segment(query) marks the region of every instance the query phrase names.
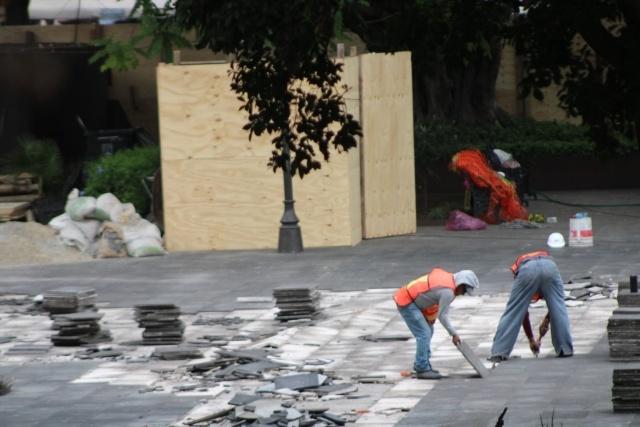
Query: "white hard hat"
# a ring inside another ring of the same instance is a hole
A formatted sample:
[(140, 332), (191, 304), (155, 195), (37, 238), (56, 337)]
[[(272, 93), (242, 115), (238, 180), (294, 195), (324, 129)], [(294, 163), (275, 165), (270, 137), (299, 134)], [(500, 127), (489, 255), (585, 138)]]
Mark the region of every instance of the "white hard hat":
[(557, 232), (555, 232), (550, 234), (547, 241), (547, 245), (552, 248), (561, 248), (565, 246), (565, 240), (562, 234)]

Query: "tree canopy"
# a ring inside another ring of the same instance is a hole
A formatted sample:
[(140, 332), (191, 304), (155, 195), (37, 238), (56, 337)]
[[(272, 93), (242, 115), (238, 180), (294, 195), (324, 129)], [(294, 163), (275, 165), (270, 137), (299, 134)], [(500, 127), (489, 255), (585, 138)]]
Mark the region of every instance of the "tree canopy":
[(636, 0), (530, 0), (521, 2), (523, 12), (514, 23), (512, 36), (523, 59), (525, 73), (521, 85), (524, 95), (531, 93), (538, 98), (543, 98), (540, 89), (555, 83), (561, 86), (559, 94), (561, 105), (572, 116), (581, 116), (586, 124), (590, 126), (593, 139), (600, 148), (612, 149), (616, 146), (620, 136), (634, 137), (639, 142), (640, 122), (640, 3)]
[(388, 52), (411, 49), (413, 63), (415, 112), (418, 119), (442, 119), (474, 123), (481, 122), (495, 122), (499, 113), (495, 103), (495, 84), (499, 68), (503, 41), (508, 29), (513, 4), (512, 0), (346, 0), (344, 25), (363, 38), (369, 50)]
[(291, 171), (301, 176), (321, 167), (316, 157), (316, 150), (320, 152), (325, 160), (329, 159), (331, 145), (339, 151), (356, 147), (356, 136), (361, 134), (359, 123), (345, 110), (343, 95), (346, 88), (339, 86), (342, 64), (329, 57), (329, 46), (334, 34), (335, 18), (341, 4), (341, 0), (292, 0), (273, 2), (249, 0), (177, 0), (175, 4), (177, 21), (186, 31), (195, 30), (198, 47), (233, 55), (231, 66), (232, 88), (238, 95), (250, 119), (245, 128), (253, 135), (260, 135), (265, 132), (275, 135), (272, 140), (274, 147), (269, 164), (275, 169), (283, 167), (291, 152)]

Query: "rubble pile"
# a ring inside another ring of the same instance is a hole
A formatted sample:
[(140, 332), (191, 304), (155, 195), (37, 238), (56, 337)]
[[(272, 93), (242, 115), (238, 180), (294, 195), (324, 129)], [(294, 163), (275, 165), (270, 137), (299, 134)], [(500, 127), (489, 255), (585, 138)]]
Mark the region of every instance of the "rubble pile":
[(96, 297), (96, 293), (94, 289), (62, 288), (48, 291), (43, 296), (42, 308), (53, 315), (58, 314), (65, 314), (91, 310), (95, 310)]
[(636, 412), (640, 411), (640, 369), (615, 369), (613, 372), (613, 379), (612, 396), (613, 410), (616, 412)]
[[(226, 407), (199, 418), (182, 421), (186, 425), (194, 425), (204, 423), (211, 425), (247, 426), (251, 425), (300, 426), (341, 426), (356, 419), (356, 414), (341, 415), (330, 412), (330, 408), (325, 404), (317, 401), (326, 401), (343, 398), (359, 389), (356, 385), (349, 383), (335, 383), (329, 376), (316, 373), (307, 373), (293, 372), (286, 375), (273, 377), (270, 382), (255, 389), (253, 393), (238, 393), (228, 402)], [(258, 363), (251, 361), (248, 365)]]
[(292, 320), (307, 319), (311, 319), (319, 313), (319, 309), (318, 305), (320, 294), (317, 290), (308, 288), (279, 288), (273, 290), (273, 296), (276, 301), (276, 306), (279, 310), (275, 318), (283, 322)]
[(99, 322), (104, 315), (95, 311), (86, 311), (84, 312), (52, 315), (53, 321), (52, 329), (57, 330), (57, 334), (51, 336), (52, 343), (56, 346), (77, 346), (111, 341), (112, 337), (110, 331), (101, 329)]
[(268, 357), (271, 353), (266, 350), (253, 350), (231, 351), (220, 349), (217, 352), (219, 357), (215, 359), (196, 363), (189, 366), (189, 371), (207, 377), (220, 381), (228, 381), (232, 380), (262, 378), (263, 373), (273, 369), (281, 368), (288, 365), (282, 363), (271, 361)]
[(138, 323), (140, 328), (144, 328), (142, 335), (143, 339), (141, 345), (173, 345), (180, 344), (183, 340), (183, 335), (185, 327), (184, 323), (180, 318), (181, 311), (179, 307), (173, 304), (144, 304), (135, 306), (135, 319)]

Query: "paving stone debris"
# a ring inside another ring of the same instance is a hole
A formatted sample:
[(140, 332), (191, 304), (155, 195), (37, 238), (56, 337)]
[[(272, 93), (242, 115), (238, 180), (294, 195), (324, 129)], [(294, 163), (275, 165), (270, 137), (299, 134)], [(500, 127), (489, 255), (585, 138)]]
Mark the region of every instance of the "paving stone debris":
[(52, 343), (56, 346), (77, 346), (111, 341), (112, 337), (110, 331), (102, 329), (99, 322), (104, 314), (93, 311), (86, 311), (64, 314), (52, 314), (53, 322), (52, 329), (59, 332), (51, 336)]
[(616, 412), (640, 412), (640, 369), (615, 369), (613, 372), (613, 379), (612, 396), (613, 410)]
[(13, 385), (13, 384), (12, 380), (7, 377), (3, 376), (0, 376), (0, 396), (8, 394), (12, 389)]
[(309, 288), (278, 288), (273, 290), (273, 297), (275, 298), (278, 311), (276, 319), (283, 322), (295, 320), (308, 319), (313, 319), (319, 312), (319, 305), (320, 294), (317, 290)]
[(42, 308), (52, 314), (65, 314), (90, 310), (94, 308), (96, 301), (96, 293), (94, 289), (66, 288), (61, 288), (48, 291), (43, 295)]
[(460, 341), (456, 346), (458, 349), (469, 363), (475, 370), (480, 377), (484, 378), (488, 377), (490, 373), (488, 369), (484, 365), (480, 358), (477, 357), (469, 345), (464, 341)]
[(199, 349), (191, 347), (183, 346), (166, 346), (168, 347), (157, 348), (151, 356), (156, 357), (162, 360), (177, 360), (198, 359), (203, 357), (202, 353)]
[(141, 345), (174, 345), (182, 343), (185, 324), (180, 318), (181, 311), (179, 307), (173, 304), (142, 304), (134, 306), (135, 319), (138, 323), (140, 328), (144, 328)]
[(246, 322), (247, 321), (239, 317), (233, 317), (209, 318), (201, 316), (192, 322), (192, 325), (201, 326), (213, 326), (217, 325), (224, 326), (238, 325)]
[(51, 344), (16, 344), (5, 352), (5, 355), (35, 355), (46, 354), (51, 350), (52, 346)]

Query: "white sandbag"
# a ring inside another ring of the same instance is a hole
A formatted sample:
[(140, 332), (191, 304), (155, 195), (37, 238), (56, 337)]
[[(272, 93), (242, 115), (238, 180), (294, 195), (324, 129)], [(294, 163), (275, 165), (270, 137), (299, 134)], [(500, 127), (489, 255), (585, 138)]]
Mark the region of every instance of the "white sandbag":
[(140, 219), (137, 223), (131, 224), (122, 225), (123, 236), (126, 243), (128, 243), (141, 238), (153, 238), (160, 242), (162, 242), (161, 232), (156, 225), (144, 219)]
[(100, 228), (101, 222), (97, 220), (93, 219), (88, 219), (81, 221), (73, 221), (73, 223), (76, 227), (80, 229), (87, 239), (88, 242), (93, 242), (98, 234)]
[(67, 201), (65, 208), (65, 211), (73, 221), (81, 221), (85, 219), (92, 218), (94, 212), (96, 208), (96, 199), (93, 197), (78, 197)]
[(121, 203), (117, 197), (111, 193), (104, 193), (97, 198), (96, 203), (96, 209), (93, 215), (94, 218), (104, 221), (111, 221), (111, 211), (115, 208), (121, 205)]
[(53, 228), (58, 232), (60, 232), (71, 220), (68, 214), (64, 213), (54, 218), (49, 221), (48, 225)]
[(90, 243), (82, 231), (71, 220), (66, 226), (61, 229), (58, 235), (58, 239), (66, 246), (77, 247), (80, 251), (85, 252), (88, 248)]
[(162, 246), (161, 241), (153, 237), (141, 237), (127, 243), (126, 245), (129, 256), (134, 257), (142, 257), (164, 255), (165, 253), (164, 249)]

